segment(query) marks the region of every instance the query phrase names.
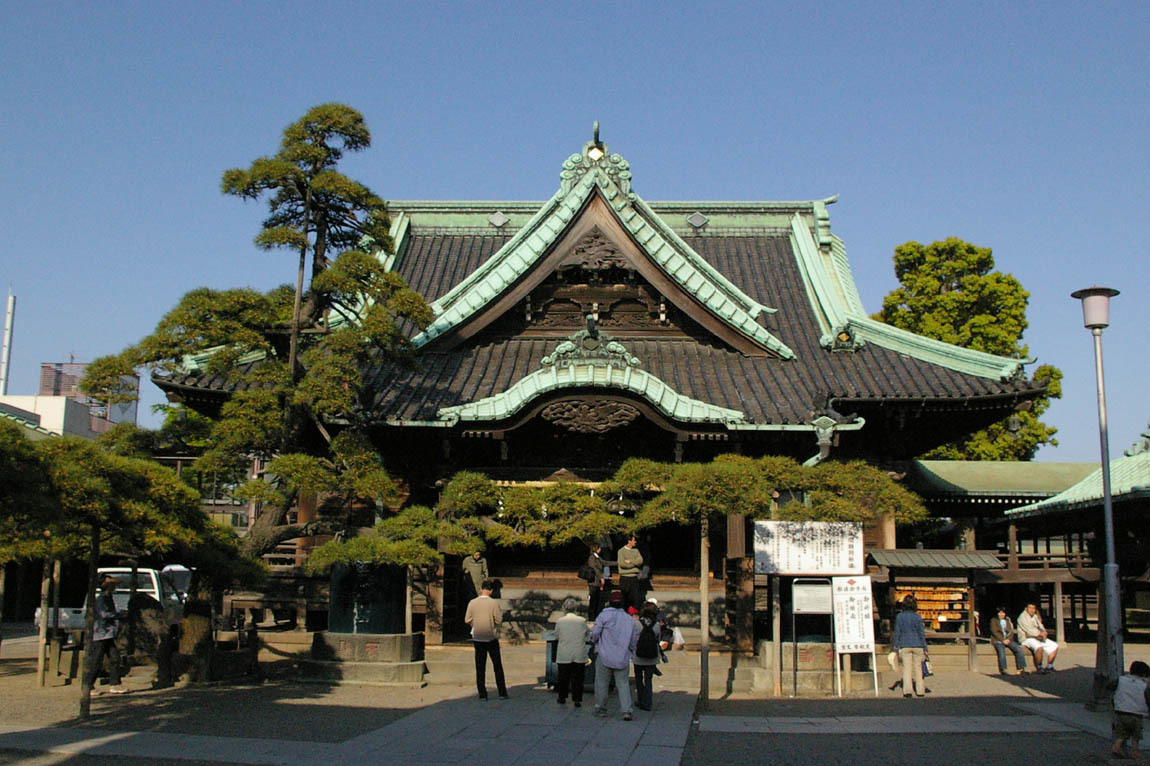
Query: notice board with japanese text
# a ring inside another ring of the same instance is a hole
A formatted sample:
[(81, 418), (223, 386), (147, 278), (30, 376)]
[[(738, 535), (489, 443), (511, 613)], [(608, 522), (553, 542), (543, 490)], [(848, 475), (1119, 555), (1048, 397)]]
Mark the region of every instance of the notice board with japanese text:
[(865, 572), (862, 525), (854, 522), (813, 522), (757, 521), (754, 526), (754, 545), (755, 573), (760, 574), (805, 575), (845, 575)]

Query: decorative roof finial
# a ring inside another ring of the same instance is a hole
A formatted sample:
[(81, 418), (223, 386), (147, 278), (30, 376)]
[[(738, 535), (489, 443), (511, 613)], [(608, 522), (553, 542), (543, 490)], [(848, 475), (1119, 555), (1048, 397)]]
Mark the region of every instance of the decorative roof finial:
[(595, 120), (593, 123), (593, 144), (600, 144), (599, 133), (599, 121)]

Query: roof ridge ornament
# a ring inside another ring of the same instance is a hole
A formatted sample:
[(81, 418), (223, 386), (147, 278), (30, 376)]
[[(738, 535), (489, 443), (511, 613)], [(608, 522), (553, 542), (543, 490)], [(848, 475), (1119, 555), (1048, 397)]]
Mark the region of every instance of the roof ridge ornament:
[(1148, 422), (1147, 429), (1141, 435), (1141, 439), (1137, 441), (1129, 448), (1124, 451), (1124, 455), (1128, 457), (1133, 457), (1139, 454), (1150, 453), (1150, 422)]
[(584, 176), (597, 168), (607, 175), (610, 180), (616, 184), (622, 193), (633, 199), (631, 184), (632, 177), (627, 161), (619, 154), (610, 154), (608, 145), (599, 139), (599, 121), (594, 121), (592, 140), (584, 144), (582, 151), (571, 155), (563, 164), (560, 174), (562, 195), (568, 194)]
[(589, 313), (586, 317), (586, 327), (571, 335), (569, 339), (561, 342), (552, 353), (544, 357), (540, 362), (541, 366), (561, 368), (582, 364), (587, 365), (624, 368), (641, 366), (640, 360), (628, 352), (620, 342), (610, 339), (610, 335), (597, 329), (597, 320)]

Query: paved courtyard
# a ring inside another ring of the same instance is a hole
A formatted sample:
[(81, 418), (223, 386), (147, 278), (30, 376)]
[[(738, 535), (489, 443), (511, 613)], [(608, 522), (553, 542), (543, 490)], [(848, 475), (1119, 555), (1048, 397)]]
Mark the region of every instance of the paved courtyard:
[[(1092, 646), (1070, 646), (1060, 659), (1061, 670), (1050, 676), (998, 676), (964, 673), (934, 676), (927, 698), (907, 700), (885, 687), (894, 681), (887, 673), (878, 698), (871, 691), (846, 698), (760, 699), (730, 695), (699, 706), (693, 689), (661, 688), (653, 712), (636, 711), (635, 721), (593, 718), (589, 699), (581, 709), (556, 704), (553, 693), (534, 683), (513, 684), (508, 701), (479, 702), (471, 688), (439, 684), (419, 689), (341, 686), (274, 680), (258, 685), (197, 687), (94, 698), (92, 719), (75, 722), (76, 687), (34, 688), (33, 639), (5, 640), (0, 658), (0, 764), (278, 764), (457, 763), (480, 764), (743, 764), (880, 763), (982, 764), (995, 757), (1030, 752), (1037, 758), (1073, 763), (1108, 763), (1108, 717), (1084, 710), (1092, 672)], [(1127, 659), (1150, 659), (1150, 645), (1127, 648)]]

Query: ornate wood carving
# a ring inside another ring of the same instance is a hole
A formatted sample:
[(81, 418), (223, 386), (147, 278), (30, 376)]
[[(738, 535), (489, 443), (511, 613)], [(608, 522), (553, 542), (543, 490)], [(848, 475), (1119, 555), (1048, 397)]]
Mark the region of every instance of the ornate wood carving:
[(582, 239), (574, 246), (568, 256), (564, 258), (560, 265), (561, 268), (575, 267), (592, 272), (596, 272), (611, 269), (634, 269), (629, 261), (612, 242), (608, 240), (599, 228), (595, 227)]
[(606, 400), (598, 401), (566, 400), (547, 405), (540, 413), (544, 419), (573, 432), (589, 434), (601, 434), (616, 428), (628, 425), (641, 415), (637, 408), (624, 402)]

